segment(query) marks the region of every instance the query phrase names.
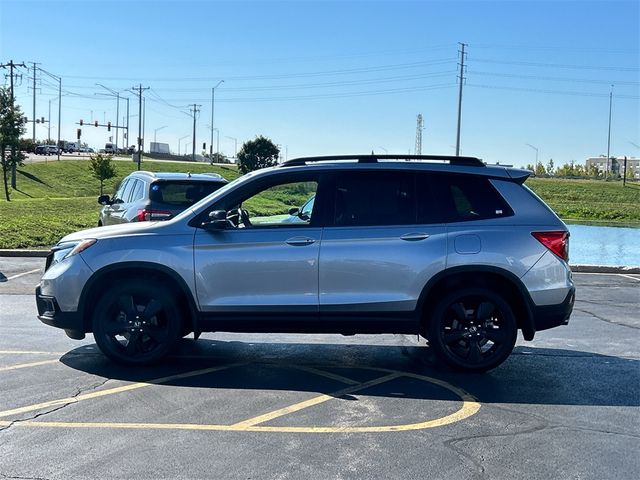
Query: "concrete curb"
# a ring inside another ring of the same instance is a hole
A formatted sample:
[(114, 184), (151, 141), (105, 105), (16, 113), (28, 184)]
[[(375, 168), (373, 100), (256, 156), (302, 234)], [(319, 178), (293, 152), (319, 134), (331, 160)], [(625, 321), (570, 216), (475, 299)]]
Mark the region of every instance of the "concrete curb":
[(0, 249), (0, 257), (46, 257), (50, 250), (26, 249)]
[[(591, 265), (570, 265), (572, 272), (581, 273), (605, 273), (628, 274), (640, 274), (640, 266), (613, 266)], [(30, 257), (34, 258), (39, 257), (46, 257), (50, 250), (28, 249), (0, 249), (0, 257)]]

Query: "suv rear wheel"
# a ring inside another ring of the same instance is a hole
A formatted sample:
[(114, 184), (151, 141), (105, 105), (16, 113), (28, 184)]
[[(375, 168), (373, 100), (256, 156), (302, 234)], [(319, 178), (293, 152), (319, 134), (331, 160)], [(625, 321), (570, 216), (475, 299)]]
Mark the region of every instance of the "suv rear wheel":
[(447, 295), (437, 305), (429, 326), (429, 336), (430, 344), (442, 360), (454, 368), (469, 371), (482, 372), (498, 366), (509, 356), (515, 344), (517, 333), (517, 324), (512, 310), (502, 297), (489, 290), (480, 288), (467, 288)]
[(94, 311), (92, 320), (94, 337), (99, 348), (109, 358), (117, 362), (130, 365), (142, 365), (156, 362), (168, 354), (180, 337), (181, 325), (181, 316), (172, 292), (168, 288), (161, 284), (139, 279), (125, 281), (104, 293), (97, 303)]

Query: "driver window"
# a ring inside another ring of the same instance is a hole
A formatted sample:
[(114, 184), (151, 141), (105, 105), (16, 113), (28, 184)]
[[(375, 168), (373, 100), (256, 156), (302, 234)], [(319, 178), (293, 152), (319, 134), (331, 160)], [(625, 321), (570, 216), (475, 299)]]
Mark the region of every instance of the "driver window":
[(294, 182), (272, 186), (261, 191), (242, 201), (238, 209), (229, 211), (229, 221), (239, 228), (247, 227), (300, 226), (310, 225), (312, 216), (314, 201), (318, 185), (317, 181), (305, 181), (303, 182)]

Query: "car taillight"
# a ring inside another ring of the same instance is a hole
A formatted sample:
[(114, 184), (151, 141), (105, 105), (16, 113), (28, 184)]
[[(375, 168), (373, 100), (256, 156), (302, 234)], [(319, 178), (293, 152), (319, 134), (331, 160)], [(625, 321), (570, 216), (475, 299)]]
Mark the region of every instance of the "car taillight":
[(147, 208), (139, 210), (138, 209), (137, 218), (138, 221), (147, 221), (166, 220), (172, 217), (172, 213), (169, 211), (159, 210), (145, 209)]
[(569, 232), (565, 231), (548, 231), (546, 232), (532, 232), (532, 234), (536, 239), (557, 256), (566, 261), (569, 261)]

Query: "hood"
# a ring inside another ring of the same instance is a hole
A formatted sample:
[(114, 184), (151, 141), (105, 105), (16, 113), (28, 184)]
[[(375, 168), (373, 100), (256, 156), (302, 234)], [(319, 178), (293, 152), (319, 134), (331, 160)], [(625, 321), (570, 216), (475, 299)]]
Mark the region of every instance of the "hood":
[(169, 222), (135, 222), (116, 225), (99, 227), (78, 231), (65, 236), (59, 241), (72, 241), (86, 239), (101, 239), (121, 236), (143, 234), (154, 234), (167, 226)]

